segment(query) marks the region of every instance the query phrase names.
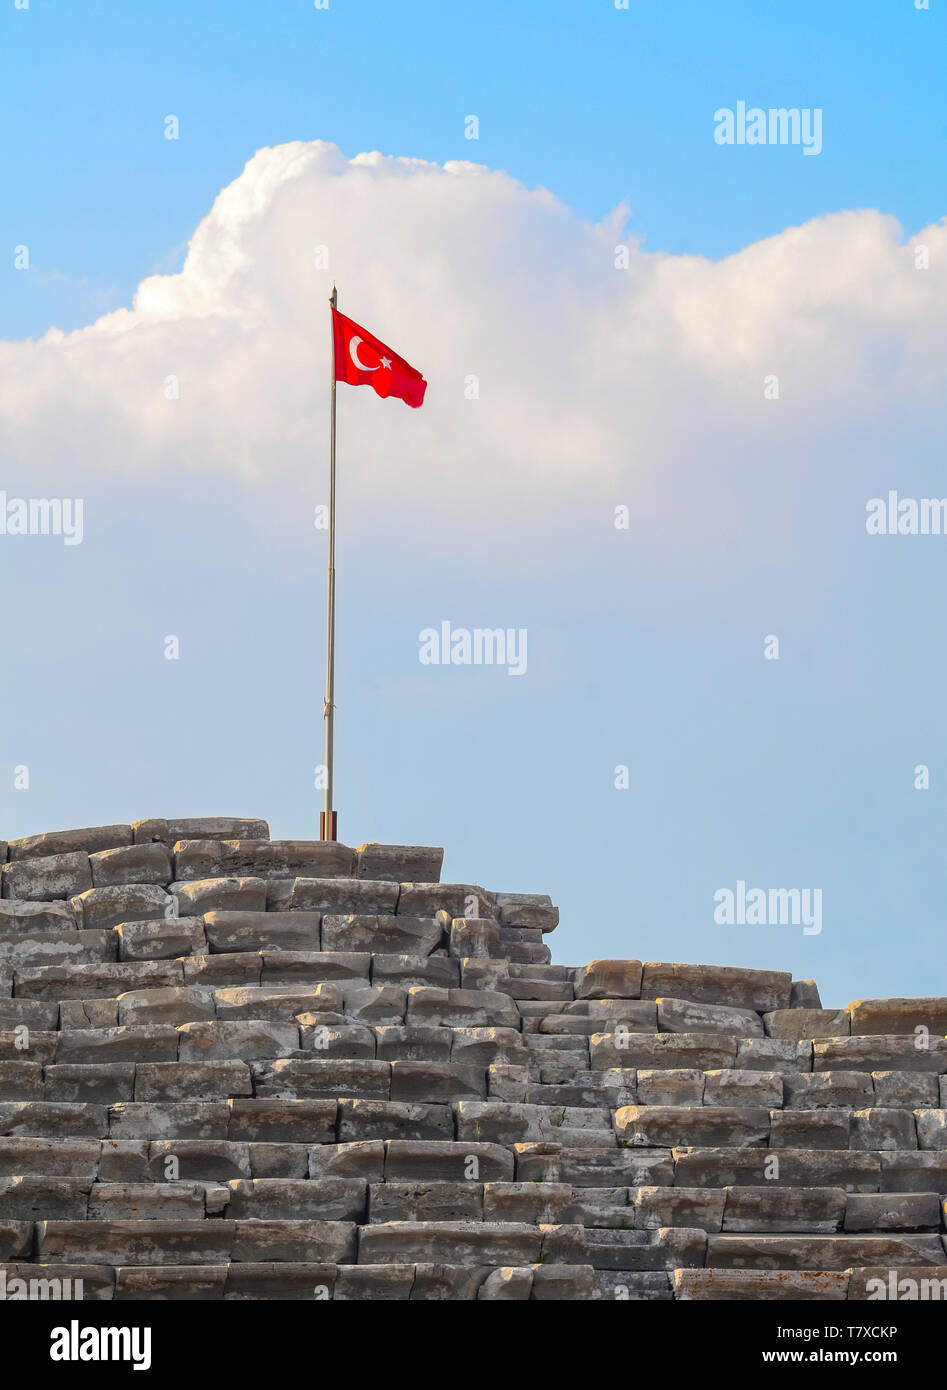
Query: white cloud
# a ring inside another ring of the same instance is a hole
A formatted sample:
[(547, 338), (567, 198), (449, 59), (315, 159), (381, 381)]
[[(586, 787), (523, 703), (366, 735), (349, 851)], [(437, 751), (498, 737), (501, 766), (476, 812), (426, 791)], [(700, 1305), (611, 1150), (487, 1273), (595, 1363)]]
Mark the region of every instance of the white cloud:
[[(669, 490), (696, 489), (695, 515), (706, 508), (707, 468), (733, 488), (733, 457), (746, 450), (749, 478), (769, 440), (782, 451), (817, 449), (818, 440), (866, 418), (942, 407), (939, 375), (947, 318), (947, 227), (940, 222), (906, 242), (896, 221), (875, 211), (843, 211), (785, 231), (723, 260), (653, 254), (632, 245), (628, 270), (613, 268), (624, 210), (597, 227), (584, 223), (547, 190), (528, 190), (506, 174), (467, 163), (435, 164), (371, 153), (347, 159), (332, 145), (314, 141), (259, 150), (196, 229), (181, 273), (153, 276), (141, 282), (133, 304), (68, 335), (52, 329), (38, 342), (0, 342), (0, 450), (43, 482), (113, 474), (139, 476), (195, 471), (280, 486), (289, 497), (310, 486), (325, 457), (328, 352), (327, 293), (335, 278), (341, 306), (423, 370), (431, 385), (422, 411), (341, 387), (343, 444), (357, 456), (361, 485), (376, 506), (393, 506), (410, 492), (438, 512), (453, 504), (456, 531), (509, 499), (590, 497), (635, 503), (654, 512)], [(781, 402), (763, 402), (763, 376), (779, 375)], [(464, 400), (464, 378), (480, 377), (480, 401)], [(917, 243), (929, 246), (930, 270), (915, 269)], [(330, 272), (315, 269), (314, 250), (329, 248)], [(180, 400), (165, 400), (165, 379), (180, 379)]]

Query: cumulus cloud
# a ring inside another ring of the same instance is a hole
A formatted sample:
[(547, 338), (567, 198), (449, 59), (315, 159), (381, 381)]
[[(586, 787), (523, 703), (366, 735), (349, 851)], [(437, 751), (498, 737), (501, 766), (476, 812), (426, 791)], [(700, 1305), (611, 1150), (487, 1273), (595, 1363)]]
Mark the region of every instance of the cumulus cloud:
[[(507, 174), (468, 163), (436, 164), (369, 153), (347, 159), (330, 143), (291, 143), (258, 151), (196, 229), (180, 273), (151, 276), (140, 284), (132, 305), (67, 335), (52, 327), (39, 341), (0, 343), (0, 450), (50, 487), (57, 478), (198, 473), (296, 492), (310, 487), (325, 450), (328, 352), (327, 294), (335, 279), (342, 307), (423, 370), (431, 385), (422, 412), (341, 387), (343, 440), (357, 453), (361, 487), (377, 506), (391, 506), (406, 493), (455, 500), (457, 528), (504, 497), (541, 495), (564, 502), (575, 493), (654, 507), (663, 490), (698, 485), (710, 466), (724, 476), (733, 457), (773, 442), (773, 411), (779, 411), (778, 448), (797, 451), (858, 421), (941, 406), (936, 363), (942, 361), (947, 304), (947, 228), (942, 221), (906, 239), (896, 220), (872, 210), (839, 212), (787, 230), (716, 263), (700, 257), (657, 254), (631, 243), (624, 270), (614, 266), (626, 210), (590, 226), (547, 190), (526, 188)], [(763, 381), (778, 375), (780, 402), (764, 402)], [(929, 269), (916, 268), (918, 244), (928, 247)], [(470, 377), (479, 378), (479, 400), (464, 395)], [(171, 376), (179, 382), (180, 399), (166, 399)], [(318, 268), (320, 247), (327, 248), (329, 269)]]

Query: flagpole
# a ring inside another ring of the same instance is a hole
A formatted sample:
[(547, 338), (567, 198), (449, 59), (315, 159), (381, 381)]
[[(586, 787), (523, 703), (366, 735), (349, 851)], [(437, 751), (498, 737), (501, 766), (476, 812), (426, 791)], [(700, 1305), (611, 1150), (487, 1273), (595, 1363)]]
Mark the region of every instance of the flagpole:
[[(320, 816), (320, 840), (333, 841), (337, 840), (337, 813), (333, 808), (334, 762), (334, 658), (335, 636), (335, 517), (336, 495), (336, 373), (334, 316), (330, 311), (330, 326), (332, 342), (330, 376), (330, 469), (327, 625), (326, 693), (324, 703), (326, 783), (325, 790), (325, 807)], [(334, 284), (329, 299), (332, 311), (337, 306), (337, 292)]]

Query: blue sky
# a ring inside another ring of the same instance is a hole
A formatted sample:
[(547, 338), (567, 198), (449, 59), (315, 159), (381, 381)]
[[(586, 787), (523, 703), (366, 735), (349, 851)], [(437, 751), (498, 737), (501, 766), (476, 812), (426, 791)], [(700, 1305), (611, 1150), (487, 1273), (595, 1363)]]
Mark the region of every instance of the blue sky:
[[(342, 175), (312, 172), (312, 194), (241, 244), (259, 286), (267, 350), (228, 380), (175, 453), (157, 455), (130, 388), (49, 358), (34, 417), (0, 409), (0, 491), (84, 497), (88, 535), (74, 550), (40, 537), (0, 541), (0, 614), (7, 637), (0, 736), (0, 834), (165, 814), (264, 814), (280, 836), (313, 834), (319, 801), (310, 778), (321, 744), (324, 544), (309, 519), (324, 490), (324, 325), (313, 310), (313, 359), (298, 352), (293, 300), (292, 230), (317, 241), (324, 209), (352, 233), (342, 305), (427, 372), (431, 401), (419, 415), (343, 387), (340, 561), (339, 786), (343, 838), (443, 842), (448, 876), (511, 890), (550, 891), (564, 912), (553, 955), (571, 963), (606, 955), (774, 966), (817, 978), (831, 1004), (867, 994), (944, 992), (943, 786), (945, 777), (942, 537), (867, 538), (864, 500), (877, 495), (943, 496), (943, 421), (926, 299), (943, 271), (912, 279), (889, 312), (887, 277), (914, 235), (944, 217), (944, 11), (901, 0), (793, 4), (523, 3), (306, 3), (5, 4), (0, 11), (4, 148), (0, 338), (12, 345), (128, 307), (142, 278), (180, 271), (193, 232), (258, 149), (302, 140), (434, 161), (471, 160), (553, 193), (569, 211), (556, 221), (492, 183), (457, 241), (450, 201), (364, 190), (361, 211), (334, 202)], [(438, 378), (440, 344), (454, 334), (487, 383), (519, 333), (559, 360), (575, 343), (570, 296), (607, 312), (581, 224), (599, 222), (627, 199), (625, 238), (666, 256), (684, 296), (648, 312), (655, 348), (635, 317), (599, 396), (528, 383), (537, 418), (511, 411), (468, 442), (468, 417)], [(528, 628), (531, 672), (521, 681), (494, 670), (419, 668), (417, 632), (441, 622)], [(741, 879), (760, 887), (822, 887), (824, 932), (715, 926), (711, 895)], [(715, 146), (713, 113), (738, 103), (822, 109), (824, 151)], [(274, 413), (249, 437), (257, 474), (203, 463), (253, 379)], [(813, 233), (797, 262), (786, 232), (823, 215), (863, 209), (898, 219), (887, 243), (870, 220)], [(706, 327), (742, 346), (724, 383), (699, 356)], [(738, 260), (725, 294), (705, 261), (729, 257), (775, 237), (774, 265)], [(429, 263), (461, 282), (453, 319), (421, 273)], [(783, 373), (785, 400), (766, 415), (756, 383), (768, 369)], [(162, 379), (190, 349), (187, 323), (154, 367)], [(611, 511), (626, 500), (635, 514), (630, 534), (614, 531)], [(563, 316), (535, 322), (543, 283)], [(161, 660), (166, 633), (181, 634), (182, 662)], [(12, 789), (13, 766), (33, 769), (29, 793)], [(545, 472), (559, 432), (576, 446)], [(780, 662), (760, 658), (768, 633), (781, 636)], [(30, 273), (14, 270), (12, 247), (30, 246)], [(222, 280), (215, 311), (243, 308)], [(931, 766), (931, 790), (914, 791), (913, 768)], [(631, 769), (627, 793), (611, 785), (617, 764)], [(686, 320), (689, 351), (664, 329)], [(463, 138), (467, 115), (479, 116), (480, 139)], [(180, 140), (162, 135), (169, 114), (180, 118)], [(539, 264), (534, 287), (510, 271)], [(820, 369), (820, 325), (833, 355)]]

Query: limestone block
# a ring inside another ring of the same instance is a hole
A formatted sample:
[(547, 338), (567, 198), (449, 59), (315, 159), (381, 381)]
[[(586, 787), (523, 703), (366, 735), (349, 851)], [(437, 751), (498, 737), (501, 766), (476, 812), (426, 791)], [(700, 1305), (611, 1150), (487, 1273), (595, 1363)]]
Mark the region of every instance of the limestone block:
[(174, 1025), (151, 1025), (63, 1030), (60, 1034), (56, 1057), (56, 1063), (87, 1064), (144, 1062), (174, 1062), (178, 1055), (178, 1036)]
[(851, 1267), (878, 1264), (889, 1266), (943, 1263), (944, 1253), (938, 1237), (927, 1235), (862, 1236), (858, 1235), (722, 1235), (709, 1237), (706, 1265), (728, 1268), (787, 1270), (844, 1270)]
[(313, 1059), (286, 1058), (263, 1065), (257, 1072), (255, 1089), (258, 1096), (286, 1099), (309, 1098), (363, 1097), (387, 1100), (389, 1096), (391, 1063), (374, 1059)]
[(434, 1181), (430, 1182), (385, 1182), (372, 1184), (369, 1189), (370, 1214), (369, 1221), (376, 1224), (393, 1221), (436, 1222), (493, 1220), (497, 1218), (486, 1216), (483, 1206), (483, 1189), (479, 1183), (459, 1181), (450, 1182)]
[(44, 1069), (45, 1082), (44, 1097), (47, 1101), (110, 1104), (120, 1101), (131, 1101), (134, 1097), (136, 1066), (133, 1062), (92, 1063), (66, 1063), (47, 1065)]
[(78, 926), (90, 929), (111, 929), (127, 921), (165, 920), (175, 914), (173, 900), (163, 887), (152, 884), (93, 887), (70, 898)]
[(707, 1106), (757, 1106), (769, 1109), (780, 1109), (784, 1102), (784, 1080), (777, 1073), (738, 1069), (718, 1069), (707, 1071), (704, 1075), (703, 1103)]
[[(947, 1150), (947, 1109), (933, 1108), (922, 1108), (915, 1112), (918, 1148), (926, 1150)], [(904, 1143), (896, 1146), (902, 1148), (910, 1148), (910, 1144)], [(887, 1148), (895, 1147), (894, 1145), (883, 1145)]]
[[(298, 1014), (297, 1019), (299, 1026), (302, 1051), (312, 1051), (316, 1057), (331, 1058), (374, 1058), (376, 1054), (376, 1036), (372, 1029), (366, 1026), (347, 1023), (337, 1025), (325, 1021), (327, 1016), (323, 1014)], [(389, 1060), (386, 1056), (380, 1060)]]
[(218, 876), (183, 882), (178, 880), (169, 885), (169, 894), (174, 898), (179, 916), (201, 916), (212, 911), (262, 912), (266, 909), (267, 885), (263, 878), (251, 876)]
[(346, 988), (343, 992), (343, 1003), (345, 1015), (355, 1021), (369, 1026), (377, 1024), (401, 1025), (404, 1021), (406, 1006), (406, 991), (396, 986), (383, 984), (361, 988)]
[(145, 1025), (162, 1023), (179, 1024), (215, 1019), (215, 1002), (213, 990), (199, 987), (187, 987), (183, 986), (127, 991), (117, 996), (119, 1026)]
[(357, 1178), (364, 1183), (379, 1183), (383, 1180), (385, 1165), (385, 1142), (380, 1140), (339, 1144), (333, 1143), (314, 1144), (307, 1149), (308, 1175), (312, 1180), (327, 1177)]
[(847, 1195), (842, 1187), (780, 1187), (774, 1182), (763, 1187), (727, 1187), (723, 1231), (732, 1233), (753, 1232), (832, 1234), (840, 1230), (845, 1216)]
[(713, 1187), (762, 1187), (786, 1190), (796, 1187), (834, 1187), (854, 1191), (877, 1191), (881, 1177), (880, 1155), (846, 1150), (791, 1149), (783, 1147), (777, 1152), (761, 1149), (733, 1150), (722, 1148), (677, 1148), (673, 1150), (675, 1183), (686, 1186)]
[(76, 926), (74, 911), (69, 903), (54, 901), (47, 902), (11, 899), (0, 899), (0, 930), (5, 932), (22, 929), (34, 932), (51, 930), (57, 932), (63, 929)]
[[(118, 999), (114, 998), (97, 998), (86, 1000), (62, 1000), (59, 1006), (59, 1028), (64, 1031), (112, 1028), (118, 1025)], [(44, 1004), (40, 1006), (54, 1008), (57, 1006)]]
[(449, 919), (460, 918), (496, 920), (496, 907), (484, 890), (477, 885), (416, 882), (401, 882), (396, 911), (409, 915), (435, 917), (439, 911), (446, 913)]
[(790, 1008), (814, 1009), (819, 1010), (823, 1007), (818, 986), (813, 979), (808, 980), (794, 980), (791, 987)]
[(452, 1138), (453, 1130), (453, 1119), (449, 1105), (404, 1103), (353, 1099), (342, 1099), (339, 1104), (338, 1136), (341, 1143), (379, 1138), (427, 1140)]
[(266, 985), (294, 985), (332, 982), (344, 989), (348, 986), (359, 988), (368, 984), (372, 956), (368, 953), (295, 951), (264, 951), (262, 983)]
[(881, 1152), (878, 1156), (881, 1171), (879, 1187), (881, 1191), (901, 1192), (906, 1191), (947, 1193), (947, 1150), (920, 1149), (922, 1150)]
[(812, 1055), (813, 1043), (807, 1040), (797, 1040), (768, 1037), (743, 1038), (738, 1042), (735, 1065), (737, 1069), (771, 1072), (785, 1076), (812, 1070)]
[(693, 1002), (685, 999), (660, 997), (656, 999), (658, 1026), (661, 1031), (681, 1033), (716, 1032), (739, 1038), (763, 1036), (763, 1025), (759, 1014), (725, 1005)]
[(632, 1224), (636, 1229), (657, 1230), (663, 1227), (682, 1227), (698, 1229), (708, 1232), (719, 1232), (722, 1227), (727, 1194), (723, 1191), (712, 1191), (682, 1187), (642, 1186), (628, 1189), (628, 1200), (632, 1213)]
[(321, 1144), (334, 1142), (336, 1133), (337, 1104), (335, 1100), (254, 1098), (250, 1099), (233, 1099), (230, 1106), (229, 1140), (238, 1142), (301, 1143)]
[(641, 993), (642, 963), (636, 960), (605, 959), (593, 961), (575, 973), (575, 995), (577, 999), (595, 998), (612, 999), (638, 999)]
[(8, 847), (8, 857), (11, 862), (37, 859), (76, 853), (88, 856), (95, 852), (126, 846), (132, 843), (131, 826), (117, 824), (111, 825), (45, 833), (10, 841)]
[(542, 1236), (538, 1228), (521, 1223), (489, 1225), (480, 1221), (428, 1222), (406, 1221), (364, 1226), (359, 1229), (358, 1260), (360, 1264), (387, 1263), (409, 1264), (421, 1261), (425, 1255), (441, 1255), (444, 1261), (476, 1265), (531, 1264), (538, 1262), (542, 1246)]
[(419, 956), (403, 954), (385, 953), (373, 955), (371, 965), (371, 984), (394, 984), (405, 990), (412, 985), (442, 988), (460, 988), (460, 961), (441, 955)]
[(665, 1070), (706, 1070), (731, 1067), (735, 1065), (737, 1053), (736, 1040), (712, 1033), (670, 1034), (631, 1034), (622, 1040), (609, 1032), (591, 1035), (589, 1042), (592, 1070), (627, 1068)]
[(289, 840), (283, 841), (244, 839), (216, 840), (185, 839), (175, 842), (173, 849), (176, 878), (183, 882), (223, 876), (250, 876), (267, 880), (278, 879), (352, 877), (355, 859), (353, 851), (339, 842), (315, 840)]
[(402, 1266), (380, 1264), (369, 1266), (347, 1265), (338, 1266), (337, 1275), (333, 1297), (333, 1301), (408, 1301), (416, 1280), (416, 1267), (408, 1265)]
[(886, 1193), (875, 1194), (849, 1194), (845, 1215), (844, 1230), (852, 1232), (895, 1231), (939, 1231), (941, 1224), (941, 1198), (936, 1192), (922, 1193)]
[(707, 1106), (700, 1108), (661, 1106), (626, 1106), (618, 1109), (614, 1115), (615, 1130), (621, 1143), (638, 1147), (669, 1147), (683, 1145), (711, 1146), (716, 1145), (751, 1146), (768, 1144), (770, 1136), (770, 1112), (761, 1108), (747, 1107)]
[(308, 1148), (303, 1144), (275, 1143), (251, 1143), (249, 1147), (251, 1171), (254, 1178), (260, 1177), (303, 1179), (308, 1178)]
[(732, 1007), (741, 1012), (762, 1013), (789, 1007), (792, 980), (790, 974), (774, 971), (745, 969), (733, 967), (647, 962), (642, 967), (641, 998), (656, 999), (666, 997), (702, 1004)]
[(439, 1062), (395, 1060), (390, 1064), (392, 1101), (422, 1102), (427, 1101), (442, 1102), (484, 1098), (486, 1094), (486, 1078), (484, 1068)]
[(935, 1073), (947, 1072), (947, 1038), (923, 1034), (906, 1036), (886, 1035), (844, 1037), (813, 1042), (813, 1070), (855, 1070), (871, 1072), (877, 1070), (896, 1070)]
[(227, 1103), (206, 1101), (168, 1103), (120, 1102), (109, 1107), (109, 1138), (121, 1139), (227, 1139), (230, 1112)]
[(372, 951), (382, 953), (426, 956), (440, 944), (445, 924), (439, 919), (390, 915), (329, 915), (323, 917), (322, 930), (322, 944), (325, 951)]
[(398, 883), (434, 883), (439, 882), (444, 849), (431, 847), (388, 845), (370, 843), (358, 847), (356, 877), (360, 879), (388, 880)]
[(848, 1297), (849, 1272), (819, 1272), (783, 1269), (772, 1273), (765, 1270), (708, 1268), (675, 1270), (672, 1275), (676, 1298), (683, 1301), (769, 1301), (779, 1299), (795, 1301), (843, 1301)]
[(299, 1049), (299, 1028), (293, 1023), (271, 1022), (263, 1020), (242, 1020), (224, 1021), (219, 1020), (212, 1022), (197, 1022), (181, 1024), (178, 1028), (180, 1061), (226, 1060), (235, 1058), (246, 1061), (251, 1059), (280, 1057)]
[(215, 988), (248, 987), (260, 985), (263, 969), (263, 954), (259, 952), (247, 952), (221, 955), (198, 955), (182, 960), (184, 981), (188, 985), (199, 985)]
[[(170, 1172), (177, 1170), (175, 1179), (222, 1183), (234, 1177), (250, 1176), (249, 1145), (224, 1140), (173, 1138), (151, 1140), (147, 1145), (145, 1172), (146, 1179), (153, 1181), (168, 1181)], [(100, 1181), (105, 1176), (100, 1168)]]
[(0, 1176), (17, 1176), (25, 1174), (74, 1177), (90, 1186), (95, 1177), (99, 1159), (100, 1145), (98, 1140), (28, 1137), (17, 1136), (0, 1139)]
[(183, 917), (167, 920), (123, 923), (115, 929), (119, 940), (119, 961), (129, 961), (169, 959), (200, 954), (207, 948), (201, 917)]
[(2, 865), (2, 898), (35, 901), (70, 898), (92, 888), (92, 877), (87, 853), (69, 852), (39, 857), (25, 858)]
[(297, 912), (278, 914), (261, 911), (222, 911), (217, 909), (205, 912), (203, 919), (206, 937), (212, 952), (219, 953), (265, 951), (269, 950), (320, 951), (320, 914), (312, 912)]
[(203, 817), (172, 820), (162, 819), (149, 819), (136, 822), (131, 827), (135, 844), (158, 841), (171, 846), (180, 840), (195, 839), (240, 839), (265, 840), (269, 838), (269, 828), (266, 820), (255, 818), (227, 817)]
[(553, 1264), (534, 1266), (531, 1296), (531, 1301), (552, 1301), (571, 1300), (594, 1301), (598, 1296), (594, 1268), (590, 1265)]
[(93, 888), (133, 885), (159, 885), (163, 887), (171, 883), (173, 876), (169, 851), (165, 845), (158, 843), (146, 843), (102, 850), (89, 855)]
[(290, 1022), (303, 1014), (319, 1015), (329, 1013), (342, 1013), (342, 990), (332, 983), (322, 983), (306, 988), (296, 988), (292, 986), (259, 986), (255, 985), (219, 988), (213, 991), (217, 1016), (220, 1020), (249, 1019)]
[(859, 1107), (871, 1106), (874, 1102), (874, 1089), (871, 1076), (861, 1072), (826, 1071), (817, 1073), (792, 1075), (785, 1078), (785, 1103), (787, 1108), (800, 1109)]
[[(391, 882), (350, 878), (316, 878), (298, 877), (294, 879), (272, 879), (267, 882), (267, 910), (272, 911), (311, 911), (320, 914), (378, 914), (389, 915), (395, 913), (399, 900), (399, 885)], [(419, 912), (415, 915), (434, 915)]]
[(108, 1112), (106, 1106), (81, 1103), (57, 1103), (34, 1101), (0, 1102), (0, 1136), (27, 1138), (98, 1139), (108, 1134)]
[(876, 1106), (869, 1109), (854, 1110), (852, 1114), (851, 1137), (851, 1147), (875, 1151), (925, 1147), (916, 1134), (913, 1112), (898, 1109)]
[(0, 931), (0, 969), (16, 972), (23, 970), (48, 966), (70, 966), (116, 960), (118, 940), (112, 932), (77, 930), (71, 926), (58, 931), (49, 930), (33, 932), (23, 928), (11, 931)]
[(810, 1149), (840, 1149), (849, 1147), (851, 1131), (851, 1112), (825, 1109), (790, 1109), (781, 1111), (771, 1111), (771, 1134), (770, 1143), (772, 1148)]
[(410, 1024), (446, 1024), (450, 1026), (518, 1028), (519, 1014), (513, 1002), (508, 996), (496, 992), (412, 987), (408, 991), (408, 999), (406, 1021)]
[(201, 1062), (139, 1063), (134, 1071), (134, 1099), (141, 1102), (173, 1102), (187, 1100), (222, 1100), (253, 1094), (250, 1072), (245, 1062), (236, 1060)]
[(168, 1182), (164, 1183), (98, 1183), (93, 1186), (88, 1198), (88, 1219), (96, 1221), (131, 1220), (201, 1220), (205, 1214), (204, 1187), (197, 1183)]
[(478, 1291), (478, 1300), (487, 1301), (529, 1301), (533, 1284), (534, 1270), (533, 1266), (504, 1266), (492, 1270)]
[(832, 1038), (848, 1035), (850, 1025), (850, 1015), (847, 1010), (825, 1010), (814, 1008), (792, 1007), (763, 1014), (763, 1021), (767, 1035), (777, 1038), (796, 1039)]
[(947, 997), (927, 997), (923, 998), (896, 998), (855, 1001), (848, 1006), (851, 1016), (851, 1034), (856, 1035), (912, 1035), (917, 1027), (925, 1028), (930, 1034), (943, 1036), (947, 1031)]
[(456, 917), (451, 920), (449, 930), (449, 952), (451, 956), (463, 959), (476, 960), (500, 960), (504, 955), (499, 926), (494, 921), (460, 917)]
[(226, 1209), (227, 1219), (265, 1219), (345, 1221), (360, 1222), (366, 1220), (367, 1206), (366, 1184), (358, 1178), (323, 1177), (311, 1180), (265, 1179), (236, 1179), (229, 1182), (230, 1196)]

